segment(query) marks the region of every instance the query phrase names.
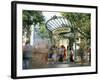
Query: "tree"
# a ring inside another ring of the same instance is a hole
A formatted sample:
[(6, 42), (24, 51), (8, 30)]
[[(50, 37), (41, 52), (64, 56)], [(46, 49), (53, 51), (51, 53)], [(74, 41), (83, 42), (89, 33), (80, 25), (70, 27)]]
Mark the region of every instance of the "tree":
[(44, 21), (44, 16), (43, 16), (41, 11), (35, 11), (27, 10), (23, 10), (22, 18), (23, 22), (23, 35), (26, 31), (26, 36), (30, 41), (31, 29), (31, 25), (34, 25), (34, 27), (38, 24), (42, 24)]
[(49, 35), (47, 29), (46, 30), (45, 24), (42, 24), (40, 27), (39, 32), (38, 33), (41, 38), (49, 38)]
[(71, 12), (67, 13), (63, 12), (62, 14), (61, 12), (62, 16), (63, 16), (67, 18), (67, 19), (71, 21), (71, 22), (74, 26), (75, 28), (79, 29), (86, 34), (86, 38), (90, 38), (91, 36), (91, 32), (90, 34), (91, 30), (91, 29), (90, 25), (91, 27), (90, 21), (91, 15), (88, 13), (69, 13)]

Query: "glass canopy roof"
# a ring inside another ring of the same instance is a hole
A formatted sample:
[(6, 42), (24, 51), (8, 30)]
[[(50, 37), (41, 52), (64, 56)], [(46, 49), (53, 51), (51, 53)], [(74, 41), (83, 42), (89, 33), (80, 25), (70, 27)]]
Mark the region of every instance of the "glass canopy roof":
[(74, 33), (78, 32), (82, 34), (82, 35), (86, 37), (86, 34), (83, 32), (78, 28), (78, 29), (72, 26), (71, 22), (67, 19), (64, 17), (58, 16), (54, 16), (46, 22), (46, 28), (55, 35), (60, 35), (58, 36), (62, 35), (64, 37), (74, 37)]
[[(57, 34), (56, 30), (60, 32), (57, 33), (64, 32), (65, 30), (65, 32), (70, 29), (67, 28), (71, 28), (72, 26), (71, 22), (65, 18), (63, 17), (54, 16), (46, 22), (46, 26), (49, 31), (54, 32), (54, 30)], [(66, 31), (65, 29), (66, 27)], [(71, 31), (72, 30), (70, 30), (70, 31)]]

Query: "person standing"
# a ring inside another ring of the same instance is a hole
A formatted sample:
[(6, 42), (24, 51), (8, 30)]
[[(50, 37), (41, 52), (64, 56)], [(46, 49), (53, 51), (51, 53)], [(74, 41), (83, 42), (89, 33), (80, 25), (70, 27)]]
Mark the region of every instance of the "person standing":
[(74, 55), (73, 48), (71, 48), (70, 53), (70, 62), (74, 62)]
[(52, 59), (53, 58), (54, 63), (57, 62), (57, 48), (54, 44), (52, 49), (53, 51)]
[(61, 47), (59, 49), (59, 61), (62, 62), (63, 62), (64, 58), (63, 60), (64, 56), (64, 46), (62, 44)]
[(25, 46), (23, 48), (23, 69), (27, 69), (31, 68), (31, 67), (32, 63), (31, 65), (32, 59), (32, 46), (31, 46), (29, 41), (28, 40), (25, 44)]
[(67, 53), (65, 46), (64, 47), (64, 54), (63, 58), (64, 56), (64, 61), (66, 61), (66, 51)]
[(80, 47), (79, 52), (81, 60), (81, 64), (83, 64), (84, 60), (84, 55), (85, 45), (86, 47), (85, 43), (84, 38), (82, 38), (80, 43)]

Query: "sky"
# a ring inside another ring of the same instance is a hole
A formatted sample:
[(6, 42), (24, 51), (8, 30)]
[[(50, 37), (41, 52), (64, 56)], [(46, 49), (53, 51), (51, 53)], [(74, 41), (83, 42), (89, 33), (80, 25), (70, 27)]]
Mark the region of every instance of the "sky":
[(62, 15), (58, 12), (42, 12), (45, 17), (46, 21), (48, 20), (55, 15), (57, 16), (61, 16)]

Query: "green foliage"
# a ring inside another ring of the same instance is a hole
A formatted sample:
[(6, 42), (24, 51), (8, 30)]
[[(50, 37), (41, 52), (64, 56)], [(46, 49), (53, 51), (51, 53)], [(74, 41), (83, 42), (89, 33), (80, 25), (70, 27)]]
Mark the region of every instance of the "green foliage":
[(41, 38), (49, 38), (49, 35), (47, 30), (44, 24), (43, 23), (40, 27), (38, 34), (39, 34)]
[(44, 16), (43, 16), (41, 11), (35, 11), (27, 10), (23, 10), (22, 16), (23, 26), (23, 33), (27, 32), (25, 33), (27, 33), (27, 38), (30, 38), (31, 32), (31, 25), (34, 25), (34, 28), (37, 24), (41, 24), (44, 23)]
[(41, 11), (33, 11), (27, 10), (23, 10), (23, 26), (26, 25), (32, 25), (32, 24), (36, 25), (37, 23), (41, 23), (39, 24), (43, 23), (44, 19), (44, 16), (43, 16)]
[(67, 13), (63, 12), (62, 14), (61, 12), (62, 16), (63, 16), (67, 18), (67, 19), (71, 21), (71, 23), (75, 26), (73, 27), (78, 28), (87, 35), (87, 38), (90, 38), (91, 34), (90, 31), (91, 33), (91, 27), (89, 26), (91, 26), (90, 22), (91, 18), (91, 15), (87, 13), (69, 13), (71, 12)]

